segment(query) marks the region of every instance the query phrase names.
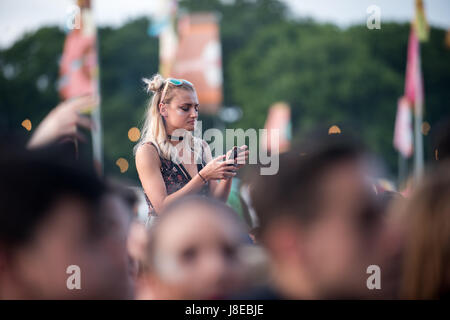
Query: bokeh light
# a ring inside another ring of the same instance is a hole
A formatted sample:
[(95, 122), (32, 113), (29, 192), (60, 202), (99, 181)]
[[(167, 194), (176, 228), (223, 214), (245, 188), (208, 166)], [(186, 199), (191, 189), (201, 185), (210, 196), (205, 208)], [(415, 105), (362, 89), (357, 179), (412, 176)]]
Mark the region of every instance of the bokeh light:
[(140, 131), (137, 127), (133, 127), (129, 129), (128, 133), (128, 137), (130, 141), (135, 142), (139, 140), (140, 136)]
[(28, 119), (23, 120), (21, 124), (27, 131), (31, 131), (32, 127), (32, 125), (31, 121), (27, 118)]
[(128, 170), (129, 166), (129, 164), (127, 160), (123, 158), (118, 158), (116, 162), (116, 165), (120, 168), (120, 172), (123, 173), (124, 173)]
[(430, 124), (426, 121), (425, 120), (422, 124), (421, 130), (423, 134), (423, 135), (427, 136), (431, 128)]
[(341, 133), (341, 129), (336, 125), (334, 125), (330, 127), (328, 131), (328, 133), (329, 135), (334, 134), (339, 134)]

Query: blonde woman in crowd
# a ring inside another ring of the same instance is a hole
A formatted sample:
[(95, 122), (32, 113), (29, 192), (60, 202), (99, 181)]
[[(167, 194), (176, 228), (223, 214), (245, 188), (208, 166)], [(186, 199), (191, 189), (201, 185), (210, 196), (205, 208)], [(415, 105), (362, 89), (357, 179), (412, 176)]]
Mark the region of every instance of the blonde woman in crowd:
[(192, 134), (195, 128), (198, 117), (199, 105), (198, 98), (193, 84), (187, 80), (170, 78), (165, 79), (157, 73), (151, 80), (144, 79), (149, 91), (154, 92), (145, 118), (141, 139), (135, 148), (136, 166), (149, 208), (149, 216), (156, 216), (169, 202), (189, 194), (197, 194), (208, 195), (223, 201), (227, 200), (231, 186), (231, 178), (235, 176), (237, 170), (243, 166), (248, 157), (247, 146), (242, 146), (236, 160), (226, 160), (227, 155), (219, 156), (213, 159), (210, 148), (206, 142)]

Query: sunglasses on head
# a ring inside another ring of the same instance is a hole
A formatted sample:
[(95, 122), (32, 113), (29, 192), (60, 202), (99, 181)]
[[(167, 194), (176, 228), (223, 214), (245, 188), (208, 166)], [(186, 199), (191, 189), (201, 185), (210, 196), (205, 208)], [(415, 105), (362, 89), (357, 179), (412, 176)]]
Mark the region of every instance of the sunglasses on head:
[(168, 85), (170, 83), (176, 86), (180, 86), (184, 83), (189, 85), (192, 87), (194, 87), (194, 85), (190, 82), (184, 79), (169, 78), (165, 80), (167, 81), (163, 91), (161, 101), (164, 101)]
[(190, 82), (184, 79), (178, 79), (172, 78), (168, 78), (167, 81), (176, 86), (180, 86), (184, 83), (188, 84), (188, 85), (192, 86), (194, 85)]

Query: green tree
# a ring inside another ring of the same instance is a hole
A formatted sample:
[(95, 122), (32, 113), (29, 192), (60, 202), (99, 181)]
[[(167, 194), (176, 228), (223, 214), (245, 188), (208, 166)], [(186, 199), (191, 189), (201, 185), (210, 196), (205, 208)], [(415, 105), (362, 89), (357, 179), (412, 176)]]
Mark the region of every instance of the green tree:
[(36, 126), (59, 100), (56, 90), (58, 75), (58, 61), (61, 55), (64, 38), (64, 33), (55, 27), (44, 27), (33, 33), (29, 33), (25, 35), (8, 49), (0, 51), (0, 105), (0, 123), (2, 131), (13, 132), (24, 132), (20, 122), (27, 118), (31, 120), (33, 126)]
[(106, 172), (119, 175), (119, 168), (114, 164), (119, 157), (125, 158), (129, 164), (129, 168), (125, 175), (130, 179), (137, 181), (134, 157), (132, 150), (136, 142), (128, 140), (128, 130), (133, 127), (140, 127), (144, 116), (149, 96), (146, 92), (142, 79), (158, 72), (158, 38), (148, 37), (147, 30), (150, 21), (144, 17), (130, 22), (117, 29), (107, 28), (101, 28), (99, 32), (100, 73), (101, 79), (102, 105), (102, 116), (104, 137), (105, 165)]
[[(263, 128), (269, 106), (276, 101), (286, 101), (292, 106), (292, 121), (295, 139), (301, 138), (304, 132), (319, 125), (339, 125), (344, 132), (354, 131), (388, 163), (391, 172), (395, 173), (397, 158), (392, 142), (397, 100), (403, 94), (409, 24), (383, 23), (381, 30), (368, 30), (365, 26), (357, 25), (343, 29), (331, 24), (320, 24), (310, 20), (292, 18), (283, 3), (275, 0), (237, 0), (233, 1), (205, 0), (181, 0), (179, 6), (188, 11), (213, 11), (219, 14), (223, 56), (225, 105), (238, 105), (244, 110), (243, 117), (234, 127), (251, 128)], [(105, 170), (108, 175), (126, 177), (138, 183), (132, 150), (135, 143), (128, 139), (127, 132), (132, 127), (141, 125), (149, 97), (140, 78), (151, 76), (158, 71), (158, 39), (147, 36), (148, 18), (141, 18), (128, 22), (119, 28), (99, 28), (99, 54), (104, 140)], [(0, 51), (0, 124), (2, 132), (15, 132), (25, 136), (31, 135), (20, 124), (26, 118), (30, 119), (34, 128), (60, 100), (57, 90), (58, 66), (66, 34), (56, 27), (44, 27), (35, 32), (27, 34), (10, 47)], [(432, 27), (429, 42), (421, 44), (425, 94), (425, 118), (433, 127), (444, 117), (449, 115), (450, 51), (444, 45), (445, 30)], [(130, 165), (128, 171), (122, 175), (114, 162), (120, 157), (127, 159)], [(424, 142), (431, 156), (429, 135)], [(214, 119), (206, 118), (212, 126)]]

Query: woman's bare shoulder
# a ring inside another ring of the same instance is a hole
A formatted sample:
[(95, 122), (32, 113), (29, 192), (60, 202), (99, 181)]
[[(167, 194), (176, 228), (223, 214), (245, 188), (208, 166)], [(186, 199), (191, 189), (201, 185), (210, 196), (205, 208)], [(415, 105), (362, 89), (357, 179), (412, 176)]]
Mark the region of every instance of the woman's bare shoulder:
[(144, 143), (137, 148), (136, 153), (136, 166), (149, 165), (153, 165), (158, 164), (159, 167), (161, 164), (159, 155), (158, 151), (154, 145), (150, 143)]

